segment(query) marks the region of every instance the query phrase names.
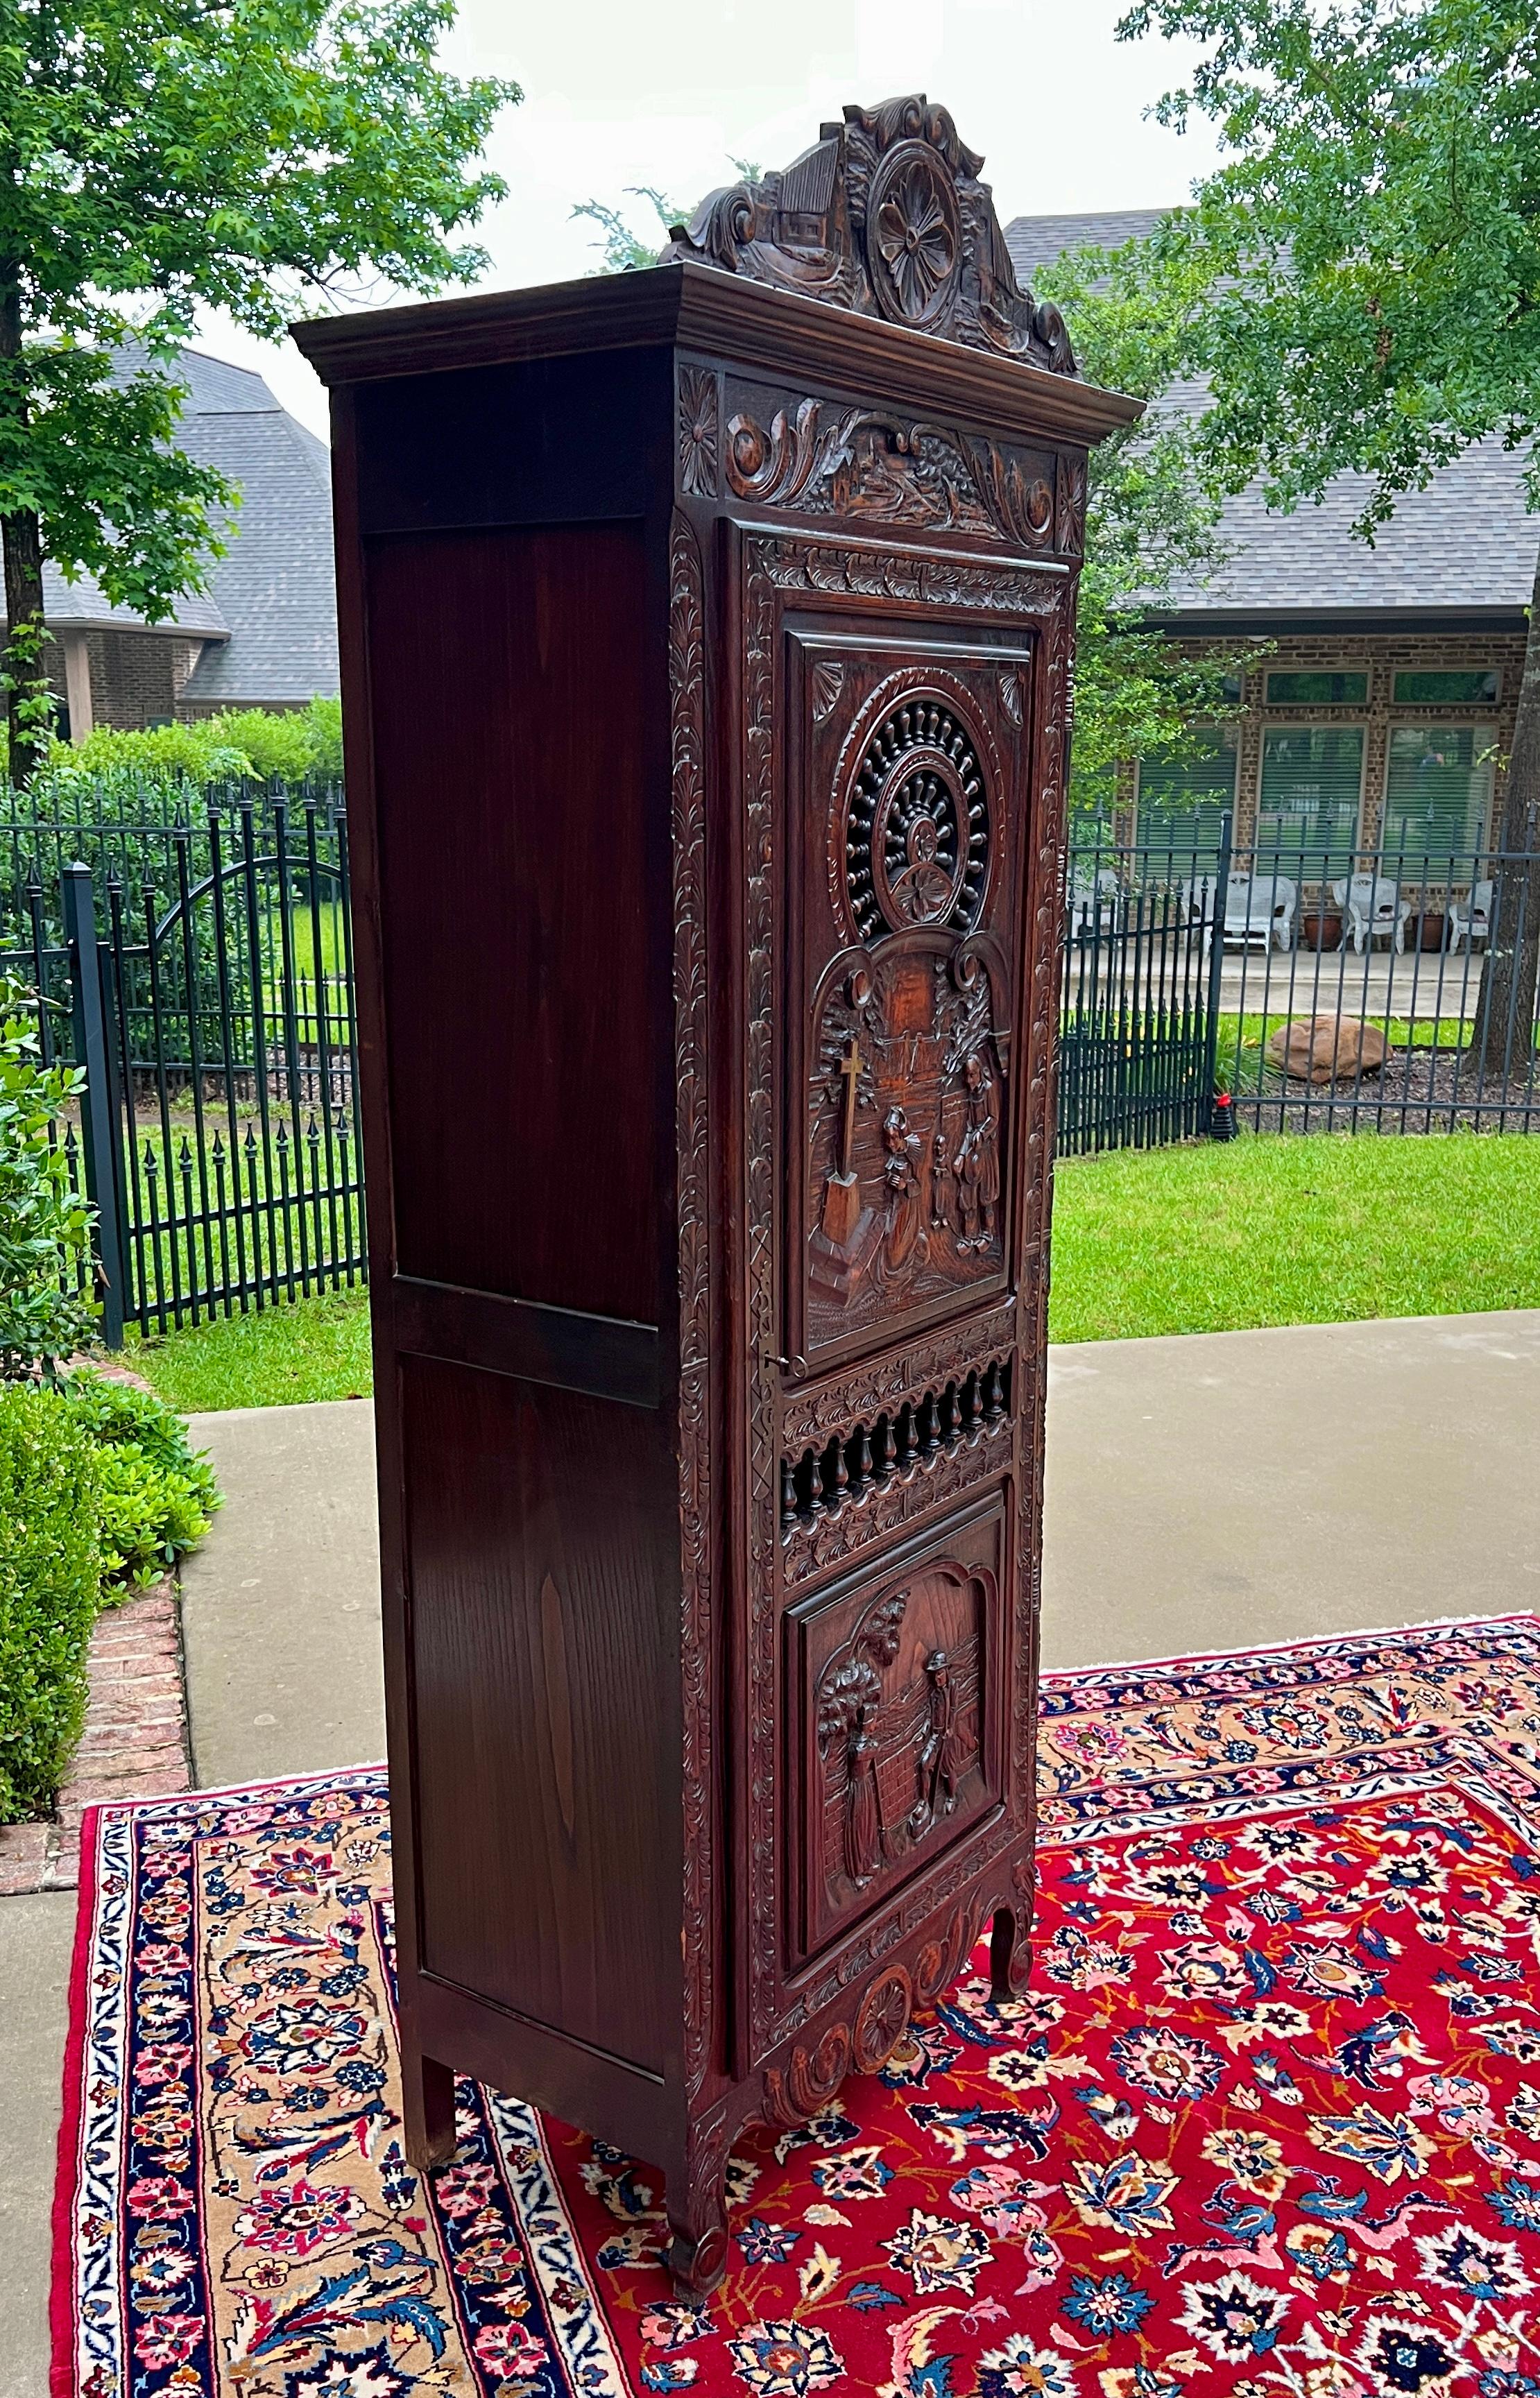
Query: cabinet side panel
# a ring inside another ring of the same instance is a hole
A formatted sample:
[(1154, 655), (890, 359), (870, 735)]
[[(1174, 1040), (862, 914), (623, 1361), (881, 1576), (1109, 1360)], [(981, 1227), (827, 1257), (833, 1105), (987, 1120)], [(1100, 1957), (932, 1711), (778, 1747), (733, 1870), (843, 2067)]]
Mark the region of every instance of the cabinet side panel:
[(659, 1486), (661, 1427), (656, 1414), (458, 1366), (406, 1357), (400, 1367), (406, 1447), (412, 1462), (409, 1505), (422, 1968), (523, 2016), (655, 2073), (664, 2068), (666, 1996), (678, 1981), (666, 1956), (669, 1907), (657, 1881), (665, 1843), (665, 1710), (649, 1699), (663, 1680), (665, 1632), (658, 1597), (660, 1530), (651, 1495)]
[(655, 1008), (649, 1004), (643, 696), (645, 560), (642, 524), (632, 521), (399, 536), (368, 545), (373, 730), (398, 1273), (602, 1315), (658, 1321), (658, 1186), (654, 1113)]

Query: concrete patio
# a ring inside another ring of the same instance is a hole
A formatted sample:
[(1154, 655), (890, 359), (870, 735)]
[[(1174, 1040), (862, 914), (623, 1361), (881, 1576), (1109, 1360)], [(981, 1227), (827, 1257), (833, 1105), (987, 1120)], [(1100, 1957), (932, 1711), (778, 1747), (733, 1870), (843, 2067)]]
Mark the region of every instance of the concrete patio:
[[(1533, 1470), (1540, 1393), (1540, 1311), (1060, 1347), (1050, 1357), (1043, 1662), (1054, 1669), (1540, 1606), (1540, 1478)], [(226, 1495), (226, 1506), (183, 1575), (183, 1616), (196, 1783), (210, 1786), (372, 1758), (384, 1754), (371, 1412), (367, 1401), (214, 1415), (196, 1420)], [(47, 2398), (48, 2233), (74, 1893), (0, 1900), (0, 2079), (6, 2135), (0, 2149), (0, 2398)]]

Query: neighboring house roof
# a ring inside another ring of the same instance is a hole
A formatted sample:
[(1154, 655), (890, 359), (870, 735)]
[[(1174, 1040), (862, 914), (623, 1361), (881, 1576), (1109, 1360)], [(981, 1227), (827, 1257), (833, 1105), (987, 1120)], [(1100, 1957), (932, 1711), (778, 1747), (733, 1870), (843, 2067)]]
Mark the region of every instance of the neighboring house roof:
[[(241, 490), (243, 505), (225, 532), (227, 554), (208, 566), (209, 593), (179, 601), (173, 617), (150, 629), (204, 639), (205, 644), (182, 694), (188, 703), (223, 706), (303, 700), (339, 690), (329, 453), (325, 445), (284, 411), (260, 375), (189, 349), (181, 354), (175, 371), (188, 389), (176, 436), (179, 446), (201, 464), (216, 467)], [(58, 629), (144, 629), (144, 620), (127, 609), (111, 607), (90, 577), (72, 585), (45, 565), (46, 620)]]
[[(1290, 625), (1347, 629), (1355, 625), (1521, 629), (1533, 586), (1540, 521), (1525, 508), (1524, 452), (1505, 451), (1500, 438), (1493, 436), (1436, 474), (1424, 491), (1406, 494), (1371, 547), (1350, 531), (1371, 488), (1371, 478), (1354, 475), (1334, 479), (1318, 505), (1304, 505), (1290, 516), (1268, 510), (1255, 483), (1225, 505), (1220, 531), (1229, 559), (1208, 582), (1178, 585), (1159, 611), (1161, 621), (1186, 627), (1240, 631)], [(1152, 231), (1163, 212), (1153, 209), (1016, 219), (1005, 229), (1007, 247), (1024, 282), (1066, 249), (1092, 245), (1107, 249)], [(1169, 395), (1164, 406), (1195, 409), (1204, 404), (1201, 387), (1187, 385)]]
[(189, 351), (183, 353), (179, 370), (190, 386), (177, 438), (189, 455), (226, 475), (242, 492), (243, 503), (228, 536), (228, 553), (209, 569), (210, 592), (229, 627), (229, 640), (206, 647), (183, 690), (189, 703), (301, 701), (339, 689), (329, 452), (325, 445), (281, 409), (260, 375)]

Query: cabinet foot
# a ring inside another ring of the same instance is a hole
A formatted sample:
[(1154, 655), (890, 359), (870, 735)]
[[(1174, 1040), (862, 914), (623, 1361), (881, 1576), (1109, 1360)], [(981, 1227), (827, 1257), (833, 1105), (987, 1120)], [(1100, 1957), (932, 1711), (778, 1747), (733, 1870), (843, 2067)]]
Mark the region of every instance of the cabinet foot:
[(718, 2286), (724, 2275), (727, 2259), (725, 2197), (726, 2153), (720, 2137), (709, 2137), (692, 2145), (684, 2170), (669, 2176), (668, 2213), (672, 2235), (667, 2260), (678, 2291), (684, 2297), (703, 2297)]
[(993, 1917), (990, 1949), (992, 1998), (998, 2002), (1016, 1999), (1025, 1987), (1031, 1968), (1031, 1947), (1026, 1928), (1019, 1930), (1016, 1911), (1007, 1906), (998, 1908)]
[(426, 2056), (402, 2054), (404, 2140), (408, 2160), (422, 2173), (449, 2162), (456, 2148), (454, 2095), (454, 2076), (450, 2068)]

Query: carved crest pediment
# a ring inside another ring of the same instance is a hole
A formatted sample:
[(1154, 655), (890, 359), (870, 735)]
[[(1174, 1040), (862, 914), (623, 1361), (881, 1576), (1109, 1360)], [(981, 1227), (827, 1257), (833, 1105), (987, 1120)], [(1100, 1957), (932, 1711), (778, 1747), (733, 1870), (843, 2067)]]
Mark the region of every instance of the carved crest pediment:
[(1068, 374), (1077, 371), (1062, 318), (1051, 303), (1039, 303), (1019, 284), (988, 186), (979, 180), (983, 158), (961, 142), (949, 112), (913, 94), (868, 108), (847, 103), (842, 123), (824, 125), (818, 142), (786, 168), (709, 194), (687, 226), (674, 226), (663, 261), (694, 260), (840, 306)]

